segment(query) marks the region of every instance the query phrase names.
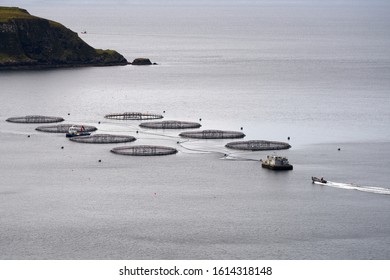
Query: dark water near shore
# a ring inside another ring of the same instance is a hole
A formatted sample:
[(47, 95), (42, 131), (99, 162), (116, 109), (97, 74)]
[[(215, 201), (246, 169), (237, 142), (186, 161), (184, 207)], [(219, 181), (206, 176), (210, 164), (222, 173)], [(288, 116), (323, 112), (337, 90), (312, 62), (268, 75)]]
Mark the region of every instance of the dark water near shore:
[[(333, 1), (325, 3), (309, 1), (227, 1), (187, 2), (171, 1), (165, 5), (155, 1), (121, 3), (120, 7), (104, 1), (62, 4), (58, 1), (28, 1), (12, 1), (12, 5), (23, 6), (33, 14), (58, 21), (76, 32), (88, 31), (80, 36), (94, 47), (116, 49), (130, 61), (137, 57), (148, 57), (160, 65), (149, 67), (121, 67), (66, 69), (44, 71), (0, 72), (1, 97), (0, 122), (0, 259), (390, 259), (390, 196), (386, 195), (311, 184), (310, 176), (323, 176), (331, 181), (371, 187), (390, 188), (388, 170), (390, 155), (390, 33), (389, 4), (385, 1)], [(105, 114), (125, 111), (163, 113), (166, 120), (201, 121), (202, 129), (244, 130), (246, 140), (259, 139), (286, 141), (289, 135), (292, 149), (278, 153), (288, 157), (295, 168), (292, 172), (278, 173), (262, 169), (258, 160), (271, 152), (240, 152), (224, 149), (225, 140), (190, 141), (178, 145), (178, 132), (140, 129), (137, 122), (108, 120), (103, 118)], [(90, 145), (70, 142), (62, 135), (35, 132), (36, 125), (6, 123), (5, 118), (32, 114), (63, 116), (68, 123), (80, 123), (97, 126), (100, 132), (127, 134), (137, 137), (136, 143), (175, 146), (180, 152), (174, 156), (137, 158), (114, 155), (108, 151), (117, 145)]]

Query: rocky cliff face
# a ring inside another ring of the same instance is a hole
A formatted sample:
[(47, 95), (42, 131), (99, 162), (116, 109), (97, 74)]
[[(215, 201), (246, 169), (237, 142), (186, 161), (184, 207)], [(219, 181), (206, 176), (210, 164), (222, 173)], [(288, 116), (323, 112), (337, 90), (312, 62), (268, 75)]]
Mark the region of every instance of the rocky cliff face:
[(127, 61), (123, 56), (115, 51), (94, 49), (78, 37), (76, 33), (56, 22), (30, 15), (26, 10), (16, 8), (0, 7), (0, 69), (39, 68), (71, 67), (74, 66), (97, 66), (120, 65), (126, 65)]

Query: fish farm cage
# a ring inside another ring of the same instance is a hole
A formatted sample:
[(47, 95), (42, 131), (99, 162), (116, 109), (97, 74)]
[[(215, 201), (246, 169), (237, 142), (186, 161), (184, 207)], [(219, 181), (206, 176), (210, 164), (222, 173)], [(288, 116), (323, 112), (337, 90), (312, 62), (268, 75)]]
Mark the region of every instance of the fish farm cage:
[(70, 138), (69, 139), (69, 140), (80, 143), (99, 144), (104, 144), (123, 143), (132, 142), (136, 140), (136, 138), (132, 136), (117, 135), (103, 134), (94, 134), (96, 135), (82, 136), (77, 136)]
[(78, 130), (81, 131), (83, 126), (85, 132), (92, 132), (97, 130), (97, 128), (93, 126), (82, 125), (70, 124), (62, 124), (58, 125), (46, 126), (41, 126), (36, 128), (37, 131), (52, 133), (68, 133), (70, 128), (70, 127), (74, 127)]
[(273, 150), (277, 150), (288, 149), (292, 147), (287, 143), (283, 142), (272, 141), (260, 140), (252, 140), (250, 141), (241, 141), (231, 142), (226, 144), (225, 147), (233, 149), (242, 150), (260, 151)]
[(126, 112), (124, 113), (117, 113), (105, 115), (105, 118), (109, 119), (122, 120), (145, 120), (158, 119), (162, 119), (163, 117), (162, 115), (149, 113), (131, 112)]
[(37, 115), (27, 115), (29, 116), (19, 117), (12, 117), (7, 119), (6, 121), (16, 123), (51, 123), (60, 122), (64, 121), (64, 119), (60, 117), (43, 116)]
[(176, 154), (178, 151), (174, 148), (162, 146), (140, 145), (136, 146), (132, 146), (118, 147), (112, 149), (111, 152), (116, 154), (132, 156), (158, 156)]
[(202, 130), (204, 131), (199, 131), (183, 132), (179, 134), (179, 136), (187, 138), (206, 139), (226, 139), (237, 138), (241, 138), (245, 137), (245, 134), (241, 132), (233, 131), (213, 130)]
[(159, 122), (148, 122), (142, 123), (138, 126), (145, 128), (160, 129), (186, 129), (197, 128), (201, 127), (201, 124), (195, 122), (177, 121), (163, 121)]

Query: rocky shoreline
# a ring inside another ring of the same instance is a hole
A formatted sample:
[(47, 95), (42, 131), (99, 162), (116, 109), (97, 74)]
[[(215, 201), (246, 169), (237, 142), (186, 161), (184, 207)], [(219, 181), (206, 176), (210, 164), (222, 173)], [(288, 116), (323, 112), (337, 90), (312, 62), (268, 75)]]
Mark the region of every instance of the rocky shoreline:
[(131, 64), (132, 63), (125, 62), (127, 63), (121, 63), (117, 62), (119, 63), (107, 63), (101, 64), (101, 63), (69, 64), (41, 64), (37, 63), (27, 64), (22, 63), (8, 64), (4, 64), (0, 63), (0, 71), (5, 70), (3, 71), (32, 70), (41, 70), (52, 69), (73, 68), (90, 67), (123, 66)]

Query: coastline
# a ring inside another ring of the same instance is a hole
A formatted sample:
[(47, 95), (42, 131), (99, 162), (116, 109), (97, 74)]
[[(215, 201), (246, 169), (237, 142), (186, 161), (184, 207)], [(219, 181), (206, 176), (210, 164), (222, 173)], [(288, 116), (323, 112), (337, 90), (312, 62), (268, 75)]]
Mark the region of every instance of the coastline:
[(0, 66), (0, 71), (8, 71), (29, 70), (39, 70), (58, 69), (69, 68), (90, 67), (101, 67), (118, 66), (122, 66), (131, 65), (131, 63), (125, 62), (119, 62), (117, 63), (90, 63), (82, 64), (84, 63), (68, 64), (20, 64), (14, 65)]

